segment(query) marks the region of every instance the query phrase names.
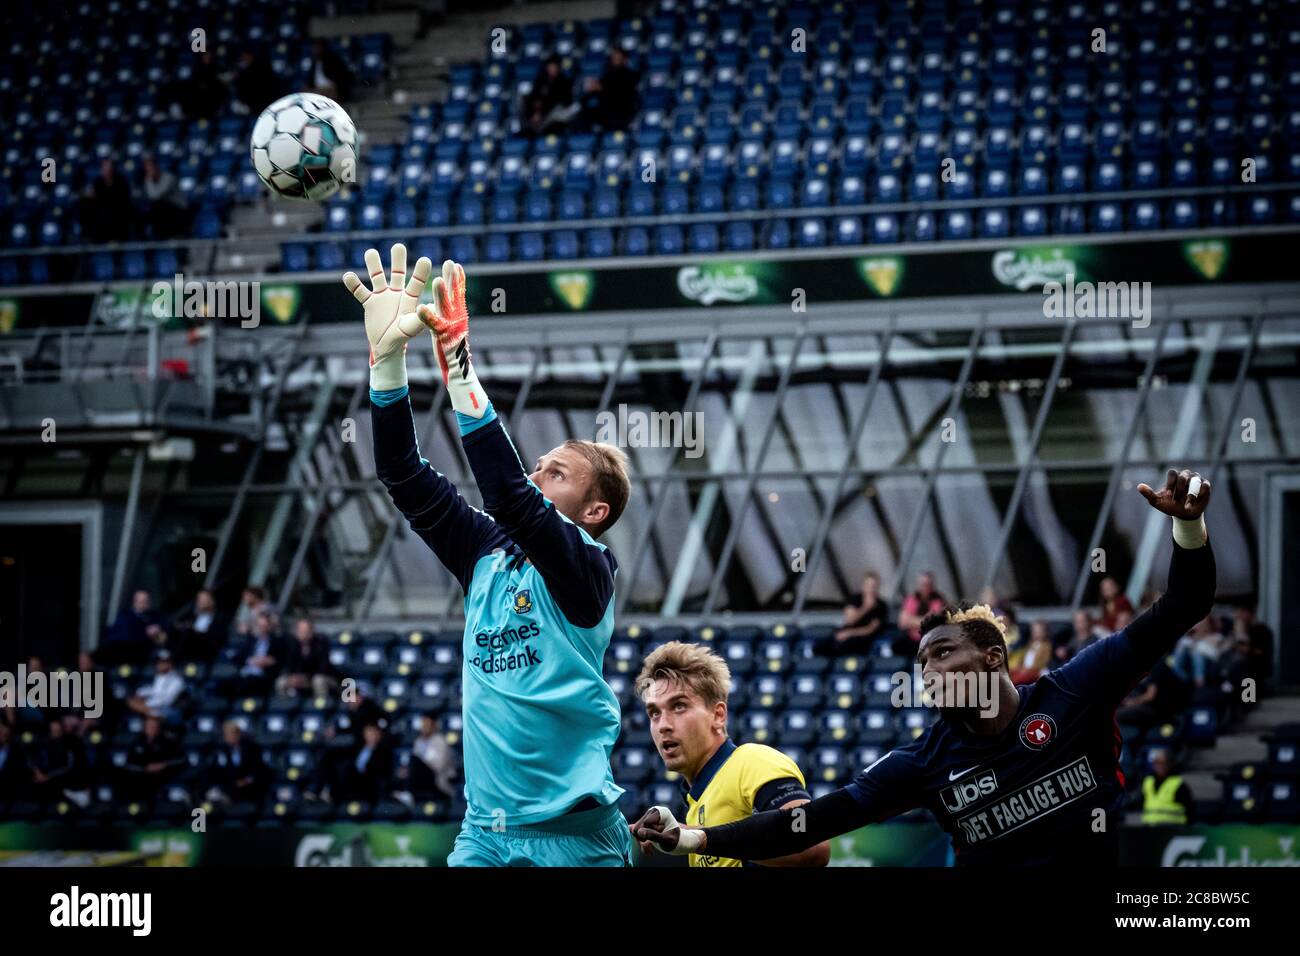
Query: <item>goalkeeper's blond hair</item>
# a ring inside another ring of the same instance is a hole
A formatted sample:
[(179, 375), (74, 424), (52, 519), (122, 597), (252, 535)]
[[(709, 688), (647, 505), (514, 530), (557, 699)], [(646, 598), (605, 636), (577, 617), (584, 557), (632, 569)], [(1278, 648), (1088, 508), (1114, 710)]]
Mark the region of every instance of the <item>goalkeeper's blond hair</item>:
[(1001, 647), (1003, 653), (1002, 666), (1008, 668), (1009, 653), (1006, 641), (1007, 627), (1004, 618), (996, 614), (988, 604), (975, 604), (964, 602), (959, 605), (949, 605), (940, 611), (929, 614), (922, 620), (919, 629), (923, 636), (938, 626), (952, 625), (961, 627), (964, 635), (980, 648)]

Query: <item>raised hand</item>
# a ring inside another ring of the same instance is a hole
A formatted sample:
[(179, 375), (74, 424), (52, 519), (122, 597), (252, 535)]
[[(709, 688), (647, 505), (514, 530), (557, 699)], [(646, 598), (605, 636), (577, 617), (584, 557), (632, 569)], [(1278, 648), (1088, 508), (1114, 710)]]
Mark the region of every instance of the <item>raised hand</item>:
[(420, 305), (417, 314), (421, 322), (433, 332), (435, 352), (455, 411), (480, 419), (487, 411), (488, 401), (473, 369), (468, 338), (468, 313), (466, 301), (466, 280), (463, 266), (451, 260), (443, 262), (442, 273), (433, 280), (433, 305)]
[(1211, 483), (1196, 473), (1185, 469), (1180, 471), (1170, 468), (1167, 473), (1165, 485), (1158, 492), (1145, 483), (1138, 484), (1137, 489), (1153, 508), (1173, 517), (1193, 521), (1202, 516), (1209, 502), (1211, 491)]
[(406, 384), (405, 349), (409, 340), (425, 331), (425, 323), (415, 314), (419, 299), (432, 270), (432, 263), (426, 256), (419, 259), (410, 278), (406, 278), (407, 250), (402, 243), (392, 245), (390, 257), (391, 281), (386, 277), (379, 252), (373, 248), (367, 250), (364, 258), (371, 280), (371, 288), (367, 289), (355, 272), (348, 272), (342, 278), (346, 287), (364, 307), (366, 333), (370, 346), (371, 388), (378, 390), (397, 388)]

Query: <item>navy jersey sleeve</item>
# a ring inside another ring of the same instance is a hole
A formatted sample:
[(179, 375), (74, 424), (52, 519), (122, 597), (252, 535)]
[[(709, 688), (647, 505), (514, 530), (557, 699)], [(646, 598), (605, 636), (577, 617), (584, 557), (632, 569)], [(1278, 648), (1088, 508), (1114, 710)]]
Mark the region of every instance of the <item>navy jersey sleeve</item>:
[(1207, 543), (1199, 548), (1187, 549), (1175, 544), (1171, 558), (1167, 591), (1125, 629), (1090, 645), (1069, 661), (1046, 676), (1062, 688), (1081, 697), (1096, 697), (1108, 703), (1116, 703), (1162, 658), (1171, 651), (1179, 639), (1210, 612), (1215, 594), (1216, 566), (1211, 546)]
[(544, 580), (551, 595), (568, 621), (578, 627), (594, 627), (603, 618), (613, 593), (617, 565), (610, 550), (590, 540), (575, 524), (559, 513), (526, 474), (517, 452), (491, 406), (482, 420), (462, 420), (462, 443), (484, 501), (484, 508), (497, 523), (503, 533), (520, 546)]
[(812, 800), (810, 795), (801, 781), (793, 777), (786, 777), (769, 781), (759, 788), (754, 798), (753, 809), (755, 813), (778, 809), (788, 803), (798, 800)]
[(403, 396), (398, 400), (383, 406), (372, 401), (371, 408), (376, 471), (394, 503), (413, 529), (429, 546), (467, 592), (476, 562), (494, 548), (508, 543), (490, 518), (467, 503), (450, 481), (420, 456), (409, 397)]
[(917, 805), (919, 760), (915, 747), (910, 745), (889, 753), (858, 774), (849, 785), (796, 808), (758, 812), (746, 819), (716, 827), (707, 827), (705, 852), (712, 856), (746, 860), (767, 860), (799, 853), (832, 838), (895, 815)]

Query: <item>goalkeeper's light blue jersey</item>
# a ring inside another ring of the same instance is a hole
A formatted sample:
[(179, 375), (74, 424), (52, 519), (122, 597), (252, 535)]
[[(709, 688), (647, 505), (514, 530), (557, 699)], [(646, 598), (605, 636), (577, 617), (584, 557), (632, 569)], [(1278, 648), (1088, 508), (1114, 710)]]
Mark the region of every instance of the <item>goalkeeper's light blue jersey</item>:
[(372, 410), (377, 472), (400, 511), (464, 587), (466, 624), (463, 642), (463, 749), (467, 824), (516, 827), (560, 817), (588, 796), (603, 806), (615, 803), (623, 791), (613, 781), (609, 757), (620, 731), (621, 716), (617, 698), (603, 678), (602, 661), (613, 631), (614, 578), (618, 567), (612, 552), (558, 512), (527, 477), (513, 446), (491, 407), (481, 420), (460, 416), (464, 448), (484, 500), (484, 512), (471, 507), (447, 480), (420, 457), (408, 397), (373, 393)]

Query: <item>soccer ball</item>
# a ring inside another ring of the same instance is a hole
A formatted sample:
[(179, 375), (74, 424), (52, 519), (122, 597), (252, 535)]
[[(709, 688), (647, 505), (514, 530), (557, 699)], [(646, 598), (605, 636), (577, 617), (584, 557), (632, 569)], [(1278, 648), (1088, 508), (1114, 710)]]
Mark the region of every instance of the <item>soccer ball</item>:
[(295, 93), (279, 99), (265, 109), (254, 124), (251, 140), (251, 154), (254, 167), (262, 181), (277, 195), (296, 200), (322, 200), (336, 193), (342, 183), (356, 181), (356, 131), (353, 122), (341, 106), (329, 98), (311, 93)]

